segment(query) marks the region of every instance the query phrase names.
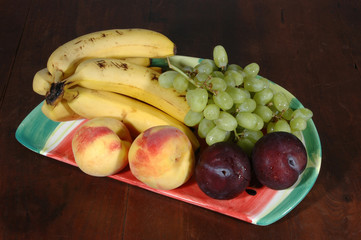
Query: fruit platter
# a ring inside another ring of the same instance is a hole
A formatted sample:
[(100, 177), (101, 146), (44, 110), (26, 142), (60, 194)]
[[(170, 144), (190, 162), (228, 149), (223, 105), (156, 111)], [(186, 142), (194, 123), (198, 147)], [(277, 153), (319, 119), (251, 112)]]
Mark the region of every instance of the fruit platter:
[[(174, 47), (168, 39), (145, 30), (117, 30), (112, 32), (90, 33), (93, 45), (94, 39), (128, 37), (123, 44), (145, 38), (148, 44), (139, 43), (139, 47), (119, 49), (126, 55), (117, 58), (105, 56), (89, 57), (76, 66), (65, 66), (60, 60), (63, 53), (71, 56), (71, 47), (83, 41), (82, 51), (86, 51), (86, 37), (76, 39), (60, 47), (50, 56), (47, 68), (40, 70), (34, 77), (33, 88), (35, 92), (47, 98), (34, 108), (21, 123), (16, 132), (16, 139), (27, 148), (37, 153), (58, 161), (75, 166), (85, 173), (97, 177), (107, 177), (253, 224), (264, 226), (274, 223), (289, 213), (304, 199), (315, 183), (321, 167), (321, 146), (316, 127), (311, 118), (312, 112), (304, 107), (292, 94), (274, 82), (260, 76), (258, 64), (251, 64), (243, 68), (228, 63), (223, 47), (214, 48), (214, 60), (195, 57), (174, 55)], [(295, 152), (288, 152), (288, 163), (292, 169), (287, 169), (282, 165), (275, 178), (267, 178), (272, 173), (265, 173), (265, 168), (276, 169), (276, 165), (266, 166), (262, 158), (268, 158), (267, 163), (272, 162), (271, 154), (285, 146)], [(219, 166), (210, 171), (209, 167), (217, 160), (234, 161), (234, 157), (239, 162), (230, 164), (216, 162)], [(105, 48), (112, 43), (99, 41), (90, 51)], [(143, 46), (162, 45), (156, 54)], [(280, 132), (285, 133), (287, 140), (281, 140)], [(271, 138), (267, 147), (266, 137)], [(221, 98), (221, 92), (229, 92)], [(247, 93), (244, 98), (240, 89)], [(268, 118), (268, 111), (274, 114)], [(217, 66), (207, 70), (212, 64)], [(122, 44), (117, 38), (114, 42)], [(204, 73), (205, 79), (198, 73)], [(227, 76), (226, 67), (230, 71)], [(121, 84), (122, 88), (116, 89)]]

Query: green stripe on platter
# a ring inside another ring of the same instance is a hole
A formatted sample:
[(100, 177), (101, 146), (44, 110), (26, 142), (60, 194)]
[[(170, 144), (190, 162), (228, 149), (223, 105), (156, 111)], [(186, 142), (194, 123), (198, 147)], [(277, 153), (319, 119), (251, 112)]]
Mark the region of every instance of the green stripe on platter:
[(278, 220), (284, 216), (288, 213), (301, 202), (311, 189), (315, 182), (318, 176), (320, 170), (322, 154), (320, 140), (315, 126), (312, 120), (309, 120), (307, 128), (303, 132), (304, 137), (306, 144), (307, 153), (309, 157), (309, 161), (307, 167), (303, 173), (301, 180), (295, 188), (280, 204), (264, 217), (258, 220), (256, 224), (264, 226), (272, 223)]
[(313, 184), (316, 179), (319, 171), (315, 168), (311, 167), (305, 170), (302, 178), (300, 182), (290, 194), (275, 208), (269, 213), (265, 216), (257, 221), (257, 225), (265, 226), (273, 223), (277, 221), (286, 215), (303, 200), (304, 196), (306, 196), (310, 188), (309, 185), (313, 185)]
[(35, 108), (31, 112), (22, 122), (19, 126), (16, 132), (15, 136), (18, 141), (23, 145), (33, 151), (39, 153), (44, 146), (47, 140), (54, 130), (59, 124), (58, 122), (54, 122), (49, 119), (43, 114), (41, 110), (42, 102)]

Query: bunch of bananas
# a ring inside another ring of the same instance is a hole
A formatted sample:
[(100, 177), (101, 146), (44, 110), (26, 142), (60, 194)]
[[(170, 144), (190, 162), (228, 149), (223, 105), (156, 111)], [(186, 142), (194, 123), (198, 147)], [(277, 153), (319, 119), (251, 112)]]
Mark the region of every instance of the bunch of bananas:
[(46, 97), (42, 107), (43, 113), (50, 119), (54, 121), (67, 121), (81, 118), (110, 117), (117, 118), (124, 122), (132, 133), (136, 135), (153, 126), (162, 125), (169, 125), (177, 127), (186, 133), (195, 148), (199, 146), (198, 140), (191, 130), (183, 124), (184, 118), (189, 109), (185, 96), (172, 89), (165, 89), (158, 85), (158, 79), (160, 72), (150, 66), (151, 58), (164, 58), (175, 54), (175, 44), (168, 38), (160, 33), (144, 29), (114, 29), (90, 33), (79, 37), (64, 44), (55, 50), (48, 59), (47, 66), (36, 73), (33, 80), (33, 90), (37, 93)]

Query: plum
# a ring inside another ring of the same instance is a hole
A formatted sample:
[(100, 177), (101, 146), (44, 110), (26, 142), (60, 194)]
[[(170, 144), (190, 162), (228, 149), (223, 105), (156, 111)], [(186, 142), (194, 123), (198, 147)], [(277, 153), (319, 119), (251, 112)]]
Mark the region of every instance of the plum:
[(260, 183), (272, 189), (279, 190), (289, 188), (298, 180), (299, 176), (305, 169), (307, 162), (307, 152), (302, 142), (297, 137), (290, 133), (286, 132), (274, 132), (265, 135), (257, 141), (252, 152), (251, 163), (256, 176)]
[(250, 182), (251, 176), (251, 164), (248, 157), (238, 145), (228, 142), (218, 142), (204, 149), (200, 154), (198, 163), (195, 172), (196, 181), (201, 190), (207, 195), (212, 198), (221, 200), (234, 198), (244, 191)]

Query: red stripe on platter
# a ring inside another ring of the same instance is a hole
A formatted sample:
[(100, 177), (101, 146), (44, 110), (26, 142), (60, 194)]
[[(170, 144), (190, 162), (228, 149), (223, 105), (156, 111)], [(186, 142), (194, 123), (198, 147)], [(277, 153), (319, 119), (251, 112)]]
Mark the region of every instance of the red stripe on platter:
[[(273, 199), (277, 192), (277, 191), (265, 187), (255, 188), (247, 188), (253, 192), (250, 195), (249, 191), (245, 191), (236, 198), (229, 200), (218, 200), (210, 198), (201, 191), (193, 177), (184, 185), (176, 189), (167, 191), (152, 189), (135, 178), (128, 167), (127, 167), (119, 173), (108, 177), (139, 187), (176, 199), (198, 206), (205, 208), (245, 221), (250, 222), (266, 208), (268, 203)], [(49, 157), (71, 165), (76, 166), (76, 164), (72, 150), (71, 142), (76, 131), (86, 120), (74, 129), (51, 151), (46, 155)]]

